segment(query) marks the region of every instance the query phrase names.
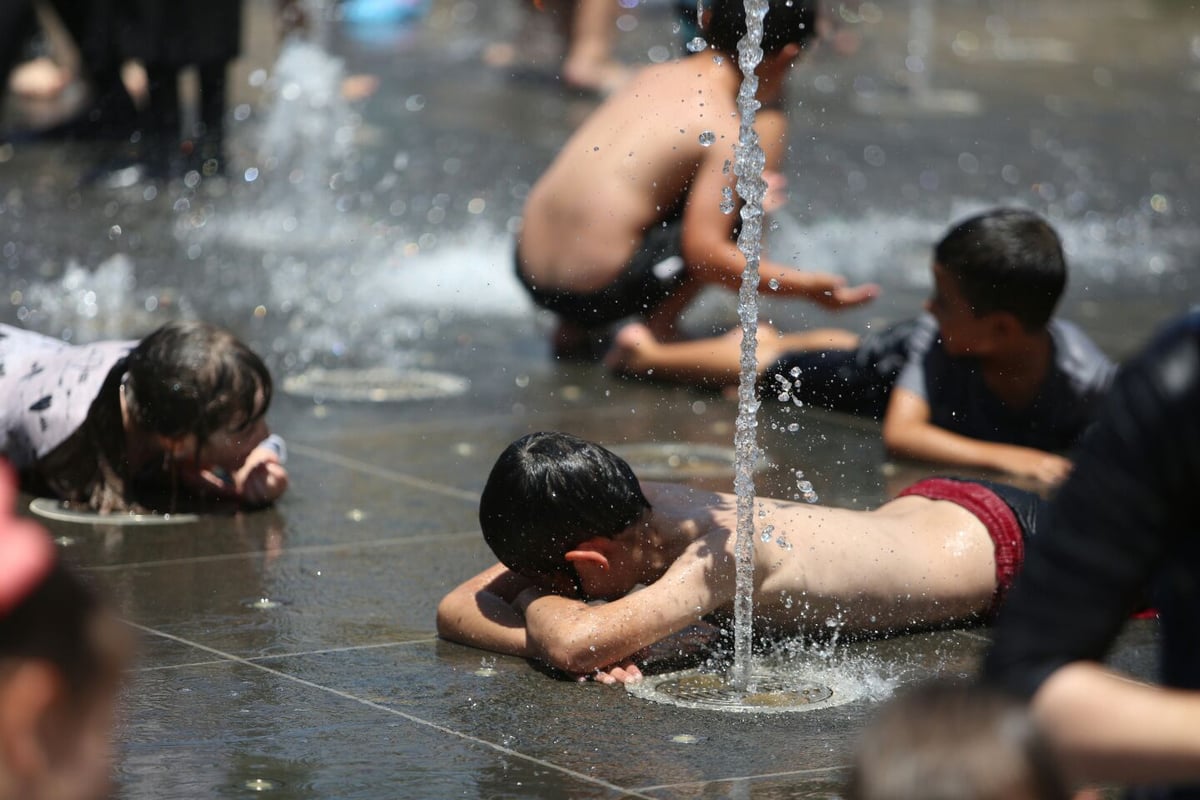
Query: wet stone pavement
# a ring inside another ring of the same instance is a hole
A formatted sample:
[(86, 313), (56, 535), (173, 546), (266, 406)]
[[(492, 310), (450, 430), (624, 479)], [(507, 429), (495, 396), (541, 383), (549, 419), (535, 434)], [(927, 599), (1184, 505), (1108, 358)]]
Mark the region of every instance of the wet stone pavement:
[[(599, 366), (555, 362), (544, 344), (550, 321), (530, 308), (511, 275), (510, 256), (524, 193), (595, 100), (560, 88), (545, 62), (494, 71), (479, 60), (487, 43), (520, 35), (523, 3), (440, 0), (407, 26), (333, 25), (327, 38), (346, 72), (378, 75), (380, 88), (368, 99), (305, 111), (290, 119), (301, 154), (273, 164), (269, 123), (290, 112), (267, 77), (279, 52), (266, 0), (247, 3), (246, 51), (231, 87), (230, 165), (226, 179), (124, 187), (76, 186), (77, 177), (103, 153), (93, 145), (16, 141), (0, 148), (0, 320), (79, 340), (139, 335), (172, 316), (200, 317), (232, 328), (267, 356), (280, 388), (269, 420), (289, 442), (292, 490), (273, 510), (158, 527), (48, 522), (65, 555), (109, 590), (143, 641), (118, 732), (119, 797), (516, 797), (837, 797), (853, 739), (881, 697), (897, 686), (935, 675), (971, 675), (990, 635), (983, 626), (813, 647), (829, 665), (867, 686), (867, 699), (812, 712), (774, 715), (734, 714), (655, 704), (616, 689), (562, 680), (525, 663), (437, 640), (433, 613), (442, 593), (491, 562), (474, 518), (478, 493), (498, 451), (529, 430), (562, 429), (615, 446), (661, 443), (731, 447), (735, 404), (718, 394), (609, 377)], [(861, 46), (840, 56), (827, 47), (794, 76), (789, 209), (769, 238), (775, 255), (884, 284), (886, 296), (869, 308), (838, 316), (768, 301), (763, 313), (781, 327), (876, 325), (913, 314), (928, 290), (928, 248), (952, 218), (1003, 201), (1043, 211), (1064, 235), (1073, 272), (1064, 310), (1117, 359), (1196, 297), (1200, 157), (1193, 146), (1200, 101), (1200, 15), (1189, 1), (931, 2), (936, 24), (928, 42), (914, 32), (909, 4), (849, 4), (843, 22)], [(930, 469), (885, 461), (876, 425), (812, 410), (765, 402), (758, 429), (767, 465), (758, 475), (759, 493), (792, 497), (800, 469), (823, 502), (868, 509)], [(633, 12), (619, 43), (623, 57), (641, 62), (680, 50), (668, 5), (650, 2)], [(1153, 675), (1154, 623), (1131, 623), (1112, 659), (1139, 676)], [(729, 298), (707, 295), (688, 321), (698, 332), (734, 321)], [(335, 161), (321, 161), (334, 144), (303, 139), (299, 124), (314, 117), (344, 148)], [(452, 396), (395, 399), (413, 375)], [(3, 120), (18, 126), (30, 110), (9, 104)], [(688, 479), (728, 490), (728, 474)], [(366, 383), (367, 400), (337, 399)], [(322, 386), (316, 368), (337, 371)]]

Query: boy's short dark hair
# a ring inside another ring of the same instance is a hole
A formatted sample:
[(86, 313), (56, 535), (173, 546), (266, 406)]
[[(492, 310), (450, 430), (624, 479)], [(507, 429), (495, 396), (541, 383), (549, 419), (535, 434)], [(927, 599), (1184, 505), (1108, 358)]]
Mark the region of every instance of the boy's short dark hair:
[(536, 432), (520, 438), (508, 446), (494, 464), (480, 499), (479, 516), (483, 536), (500, 562), (518, 574), (536, 580), (569, 570), (564, 555), (594, 536), (614, 537), (638, 520), (650, 507), (629, 464), (602, 446), (562, 432)]
[[(803, 47), (816, 35), (817, 11), (817, 0), (769, 0), (769, 8), (764, 19), (764, 29), (762, 47), (765, 54), (777, 53), (787, 45), (794, 43)], [(707, 23), (703, 28), (703, 36), (711, 48), (736, 58), (738, 41), (746, 34), (746, 13), (743, 0), (712, 0), (703, 4), (708, 13)]]
[(951, 275), (976, 316), (998, 311), (1008, 312), (1015, 316), (1028, 331), (1037, 331), (1048, 323), (1066, 286), (1066, 264), (1060, 240), (1054, 229), (1040, 216), (1030, 211), (1011, 208), (999, 208), (974, 216), (955, 225), (936, 246), (934, 257), (936, 262)]
[(859, 739), (846, 794), (848, 800), (996, 800), (1019, 796), (1033, 800), (1067, 800), (1070, 795), (1054, 754), (1026, 707), (1011, 696), (975, 685), (937, 680), (919, 686), (888, 702)]

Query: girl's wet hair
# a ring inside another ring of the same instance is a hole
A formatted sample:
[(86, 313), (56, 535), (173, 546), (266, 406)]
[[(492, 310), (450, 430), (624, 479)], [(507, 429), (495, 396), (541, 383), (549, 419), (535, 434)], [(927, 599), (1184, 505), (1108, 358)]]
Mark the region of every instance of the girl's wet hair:
[(535, 580), (567, 571), (566, 553), (594, 536), (614, 537), (638, 520), (650, 507), (630, 466), (620, 457), (598, 444), (561, 432), (540, 432), (527, 435), (510, 444), (496, 461), (480, 498), (479, 515), (483, 536), (499, 560), (515, 572)]
[[(769, 7), (763, 22), (764, 28), (762, 46), (764, 53), (773, 54), (793, 43), (803, 47), (815, 36), (818, 13), (818, 6), (816, 0), (770, 0)], [(711, 48), (736, 58), (738, 43), (746, 33), (746, 13), (743, 0), (712, 0), (703, 4), (707, 15), (707, 22), (702, 31), (703, 36)]]
[(173, 438), (193, 433), (201, 443), (215, 432), (224, 428), (242, 429), (250, 426), (265, 414), (271, 401), (272, 381), (266, 366), (257, 355), (229, 332), (204, 322), (174, 322), (163, 326), (143, 339), (126, 359), (123, 383), (127, 405), (137, 426), (144, 431)]
[(130, 354), (113, 367), (90, 407), (84, 423), (61, 445), (39, 462), (29, 479), (32, 485), (63, 499), (84, 504), (93, 509), (118, 511), (137, 506), (132, 496), (134, 476), (129, 474), (121, 400), (122, 392), (135, 425), (144, 433), (174, 438), (194, 433), (198, 448), (212, 434), (222, 429), (237, 430), (251, 426), (267, 412), (273, 393), (272, 377), (261, 359), (231, 333), (205, 322), (170, 322), (143, 338)]

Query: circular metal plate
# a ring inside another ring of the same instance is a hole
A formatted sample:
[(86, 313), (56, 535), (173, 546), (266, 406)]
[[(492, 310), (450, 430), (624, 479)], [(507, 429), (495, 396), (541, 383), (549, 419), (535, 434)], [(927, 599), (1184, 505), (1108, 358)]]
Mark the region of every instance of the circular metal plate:
[[(724, 477), (734, 473), (735, 451), (731, 448), (714, 445), (683, 443), (659, 443), (651, 442), (613, 445), (608, 448), (627, 461), (638, 476), (647, 479), (674, 479)], [(766, 466), (766, 461), (761, 458), (755, 467), (757, 472)]]
[(639, 684), (626, 684), (627, 692), (643, 699), (690, 708), (747, 713), (781, 713), (810, 711), (841, 705), (857, 699), (862, 694), (853, 687), (823, 680), (817, 682), (786, 671), (756, 670), (752, 676), (749, 689), (745, 691), (735, 688), (722, 673), (686, 670), (660, 675), (648, 675)]
[(357, 369), (329, 369), (314, 367), (298, 375), (289, 376), (284, 379), (282, 389), (289, 394), (323, 400), (363, 402), (396, 402), (457, 396), (466, 392), (470, 384), (468, 378), (446, 373), (418, 370), (396, 370), (384, 367)]
[(35, 498), (29, 505), (30, 511), (37, 516), (56, 521), (84, 524), (96, 524), (126, 526), (138, 525), (143, 526), (188, 524), (198, 521), (201, 516), (191, 513), (160, 514), (156, 513), (126, 513), (122, 512), (103, 515), (92, 511), (74, 509), (62, 501), (51, 498)]

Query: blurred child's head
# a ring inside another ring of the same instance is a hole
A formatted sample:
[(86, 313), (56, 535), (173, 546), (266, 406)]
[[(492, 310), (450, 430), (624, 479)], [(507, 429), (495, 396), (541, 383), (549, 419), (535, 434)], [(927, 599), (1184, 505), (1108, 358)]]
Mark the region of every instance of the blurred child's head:
[(112, 760), (110, 743), (120, 682), (129, 652), (127, 634), (108, 607), (83, 583), (60, 563), (45, 531), (32, 522), (12, 515), (16, 484), (11, 470), (3, 463), (0, 473), (0, 798), (52, 798), (67, 800), (105, 797), (108, 793)]
[(264, 417), (272, 398), (272, 379), (262, 359), (229, 332), (203, 322), (171, 322), (146, 336), (128, 356), (121, 390), (130, 415), (137, 429), (176, 443), (174, 448), (205, 464), (233, 470), (243, 462), (250, 451), (267, 435)]
[[(818, 4), (816, 0), (769, 0), (769, 8), (763, 22), (764, 28), (762, 48), (766, 56), (777, 54), (791, 43), (802, 49), (817, 35)], [(703, 35), (710, 47), (736, 59), (738, 42), (746, 33), (746, 11), (743, 0), (712, 0), (703, 4), (706, 14)]]
[(636, 522), (650, 507), (629, 464), (602, 446), (565, 433), (541, 432), (527, 435), (510, 444), (498, 458), (490, 474), (480, 499), (479, 516), (483, 536), (501, 563), (539, 585), (566, 593), (573, 587), (576, 595), (582, 595), (576, 574), (564, 556), (592, 537), (615, 537)]
[[(1029, 334), (1043, 330), (1051, 318), (1066, 285), (1066, 265), (1060, 240), (1053, 228), (1037, 214), (1026, 210), (1001, 208), (977, 215), (956, 224), (936, 246), (934, 254), (935, 295), (928, 306), (941, 326), (953, 334), (956, 322), (970, 328), (972, 321), (978, 322), (994, 315), (1005, 315)], [(942, 330), (949, 350), (955, 337)], [(959, 338), (965, 343), (972, 337), (964, 330)]]
[(1025, 706), (1012, 697), (980, 687), (939, 681), (917, 687), (888, 702), (859, 739), (847, 793), (848, 800), (1066, 800), (1070, 795), (1052, 753)]

